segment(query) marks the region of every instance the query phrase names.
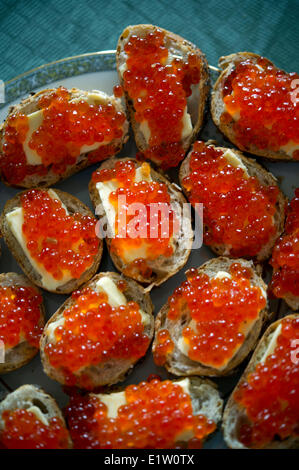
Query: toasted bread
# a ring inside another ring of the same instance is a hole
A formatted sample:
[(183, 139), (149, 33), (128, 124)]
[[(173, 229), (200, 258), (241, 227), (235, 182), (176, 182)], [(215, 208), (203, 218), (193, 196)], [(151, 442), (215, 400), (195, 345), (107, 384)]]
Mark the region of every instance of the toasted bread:
[[(267, 243), (254, 258), (257, 261), (263, 261), (269, 258), (275, 243), (283, 230), (285, 218), (285, 214), (287, 199), (279, 188), (279, 191), (276, 206), (276, 211), (274, 217), (274, 222), (276, 229), (275, 234), (271, 237)], [(254, 160), (255, 159), (245, 157), (240, 151), (233, 149), (229, 149), (231, 151), (240, 159), (247, 170), (249, 176), (256, 177), (261, 184), (267, 186), (274, 186), (278, 187), (278, 183), (275, 177)], [(184, 186), (184, 178), (190, 174), (190, 162), (192, 151), (192, 149), (182, 163), (179, 174), (180, 184), (188, 199), (190, 196), (190, 192)], [(212, 250), (219, 256), (230, 256), (230, 247), (224, 244), (222, 245), (209, 245)], [(221, 149), (224, 153), (228, 148), (220, 147), (210, 144), (207, 141), (207, 145), (211, 145), (217, 149)], [(204, 225), (204, 230), (208, 230), (208, 227)]]
[[(92, 151), (80, 154), (75, 163), (67, 166), (65, 171), (60, 174), (54, 172), (51, 166), (45, 167), (46, 171), (30, 174), (26, 175), (23, 180), (16, 184), (10, 183), (5, 174), (5, 167), (1, 173), (2, 179), (5, 184), (9, 186), (11, 185), (23, 188), (44, 187), (50, 187), (58, 182), (67, 178), (95, 162), (87, 157)], [(7, 119), (0, 127), (0, 160), (2, 157), (1, 152), (4, 141), (4, 135), (7, 124), (7, 120), (12, 114), (20, 113), (28, 115), (39, 110), (38, 101), (44, 96), (54, 91), (54, 89), (46, 89), (32, 95), (22, 100), (20, 104), (11, 107)], [(119, 99), (115, 98), (97, 90), (92, 90), (99, 95), (99, 103), (104, 104), (112, 104), (116, 110), (124, 113), (124, 110)], [(114, 139), (110, 142), (107, 140), (106, 146), (111, 145), (115, 147), (115, 154), (119, 152), (124, 144), (128, 139), (128, 123), (126, 119), (123, 125), (123, 134), (121, 138)], [(86, 96), (89, 92), (73, 88), (69, 92), (72, 99), (77, 99)]]
[[(204, 117), (204, 113), (210, 86), (208, 64), (204, 54), (195, 45), (181, 37), (168, 31), (153, 25), (147, 24), (138, 24), (140, 25), (128, 26), (122, 33), (118, 41), (116, 55), (116, 60), (120, 83), (124, 84), (122, 69), (127, 59), (127, 55), (124, 48), (130, 37), (133, 35), (144, 37), (149, 33), (159, 30), (165, 34), (165, 46), (171, 53), (187, 62), (189, 54), (194, 54), (201, 60), (200, 79), (198, 85), (194, 85), (191, 97), (187, 98), (187, 110), (191, 117), (192, 127), (192, 133), (182, 139), (180, 143), (185, 151), (187, 151), (202, 126)], [(133, 129), (136, 143), (138, 148), (141, 152), (145, 152), (149, 147), (146, 137), (140, 128), (140, 124), (135, 119), (135, 109), (132, 99), (125, 90), (125, 96), (131, 124)], [(161, 164), (158, 160), (154, 163)]]
[[(283, 319), (280, 319), (270, 325), (260, 340), (250, 361), (236, 387), (230, 397), (225, 408), (223, 419), (223, 425), (224, 439), (229, 447), (239, 449), (244, 449), (247, 447), (238, 439), (238, 431), (239, 427), (242, 423), (245, 424), (248, 420), (247, 416), (242, 407), (235, 401), (234, 396), (235, 391), (239, 389), (240, 385), (244, 383), (249, 374), (254, 371), (257, 365), (262, 359), (275, 332)], [(295, 448), (299, 448), (299, 437), (289, 437), (283, 440), (276, 438), (265, 447), (266, 448), (276, 449)], [(298, 318), (299, 314), (294, 314), (283, 318)]]
[[(91, 266), (83, 273), (79, 279), (72, 279), (63, 285), (58, 287), (54, 290), (52, 290), (43, 285), (41, 275), (35, 270), (20, 244), (12, 232), (5, 216), (16, 208), (21, 206), (21, 196), (26, 191), (19, 193), (13, 198), (6, 202), (0, 220), (1, 231), (5, 242), (27, 277), (37, 286), (54, 293), (61, 294), (66, 294), (70, 293), (89, 280), (97, 271), (101, 260), (103, 248), (103, 244), (102, 240), (99, 240), (99, 244), (98, 251)], [(61, 201), (66, 207), (70, 215), (77, 213), (88, 216), (93, 217), (93, 215), (89, 208), (78, 199), (72, 195), (60, 190), (55, 189), (55, 192)]]
[[(262, 57), (257, 54), (246, 52), (240, 52), (221, 57), (219, 61), (219, 66), (222, 70), (222, 71), (213, 88), (211, 104), (211, 112), (214, 123), (227, 138), (241, 150), (272, 160), (293, 160), (293, 157), (286, 150), (282, 148), (277, 151), (272, 150), (269, 148), (259, 148), (252, 143), (242, 147), (237, 140), (233, 128), (234, 121), (233, 118), (228, 122), (223, 123), (220, 118), (225, 109), (225, 107), (222, 96), (222, 86), (225, 80), (231, 73), (239, 62), (249, 59), (254, 65)], [(268, 59), (267, 60), (270, 65), (274, 65)]]
[[(54, 399), (40, 388), (34, 385), (23, 385), (6, 396), (0, 404), (0, 443), (1, 441), (1, 433), (5, 428), (5, 423), (2, 417), (3, 411), (14, 411), (18, 409), (24, 409), (26, 410), (31, 409), (33, 413), (40, 414), (41, 418), (46, 422), (54, 418), (59, 418), (66, 429), (66, 424), (63, 415)], [(72, 448), (72, 442), (70, 437), (68, 434), (68, 442), (66, 448)], [(22, 442), (21, 437), (20, 435), (20, 442)]]
[[(191, 319), (190, 313), (188, 310), (182, 313), (178, 319), (168, 319), (169, 304), (169, 300), (159, 312), (156, 318), (155, 325), (155, 339), (153, 345), (153, 351), (157, 344), (157, 336), (160, 330), (166, 329), (170, 334), (171, 339), (174, 344), (174, 348), (167, 356), (164, 366), (168, 371), (175, 375), (180, 376), (198, 375), (205, 376), (224, 376), (233, 373), (238, 365), (244, 360), (253, 349), (257, 342), (263, 326), (270, 316), (267, 303), (264, 309), (260, 311), (256, 320), (250, 329), (242, 344), (229, 361), (224, 368), (220, 369), (205, 365), (191, 359), (180, 350), (178, 346), (178, 342), (182, 337), (182, 331), (187, 326)], [(250, 281), (251, 285), (260, 287), (262, 291), (266, 292), (266, 286), (262, 279), (256, 272), (252, 262), (241, 259), (233, 260), (223, 257), (219, 257), (208, 261), (198, 268), (198, 272), (205, 274), (212, 278), (220, 271), (229, 273), (230, 266), (234, 263), (240, 263), (242, 267), (250, 268), (252, 274)]]
[[(39, 349), (31, 344), (26, 340), (22, 340), (15, 346), (9, 349), (5, 353), (5, 362), (0, 364), (0, 374), (6, 373), (19, 368), (26, 364), (37, 354)], [(3, 274), (0, 274), (0, 287), (12, 287), (16, 286), (21, 287), (31, 287), (35, 289), (38, 293), (41, 293), (38, 288), (31, 283), (25, 276), (19, 274), (13, 273), (7, 273)], [(41, 304), (40, 309), (40, 314), (39, 327), (44, 325), (45, 310), (43, 304)]]
[[(107, 361), (99, 363), (95, 365), (86, 366), (71, 375), (77, 379), (77, 385), (83, 388), (80, 378), (88, 379), (88, 388), (91, 389), (104, 385), (110, 385), (124, 380), (128, 374), (132, 371), (136, 361), (124, 358), (120, 359), (107, 358)], [(149, 294), (145, 293), (143, 288), (134, 281), (123, 277), (116, 273), (112, 272), (105, 272), (97, 275), (84, 286), (93, 289), (100, 278), (108, 276), (116, 283), (121, 280), (125, 281), (126, 287), (123, 293), (127, 300), (136, 302), (145, 314), (148, 321), (144, 328), (145, 335), (151, 340), (153, 335), (154, 325), (153, 308)], [(46, 325), (40, 343), (41, 357), (45, 373), (53, 379), (65, 385), (66, 378), (62, 370), (51, 365), (49, 358), (45, 352), (45, 347), (52, 341), (49, 337), (49, 326), (58, 320), (62, 319), (65, 310), (75, 304), (75, 300), (70, 296), (51, 318)]]

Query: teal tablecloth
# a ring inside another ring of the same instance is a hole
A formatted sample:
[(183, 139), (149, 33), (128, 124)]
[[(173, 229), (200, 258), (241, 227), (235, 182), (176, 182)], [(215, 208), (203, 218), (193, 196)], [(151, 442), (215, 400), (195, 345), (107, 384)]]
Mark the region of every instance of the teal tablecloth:
[(126, 25), (140, 23), (152, 23), (171, 30), (196, 43), (206, 53), (209, 63), (215, 66), (220, 55), (242, 50), (257, 52), (266, 56), (288, 71), (299, 71), (298, 59), (299, 55), (299, 0), (211, 0), (97, 0), (0, 0), (0, 79), (7, 80), (27, 70), (57, 59), (82, 53), (115, 48), (118, 36)]

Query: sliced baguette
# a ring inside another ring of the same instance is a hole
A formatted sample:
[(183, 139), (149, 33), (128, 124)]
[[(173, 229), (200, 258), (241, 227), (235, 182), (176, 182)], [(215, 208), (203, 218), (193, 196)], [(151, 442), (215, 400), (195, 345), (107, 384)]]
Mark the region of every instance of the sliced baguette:
[[(59, 418), (66, 429), (66, 424), (63, 415), (56, 402), (50, 395), (37, 386), (33, 385), (23, 385), (6, 396), (0, 404), (0, 441), (1, 439), (1, 433), (5, 428), (5, 423), (2, 417), (3, 411), (13, 411), (19, 409), (29, 409), (32, 407), (37, 408), (41, 414), (44, 420), (48, 421), (53, 418)], [(68, 448), (72, 448), (72, 442), (70, 436), (68, 436)]]
[[(98, 251), (91, 266), (83, 273), (79, 279), (73, 279), (53, 291), (42, 284), (40, 274), (35, 270), (23, 249), (13, 234), (6, 219), (6, 215), (16, 208), (21, 206), (21, 196), (26, 191), (19, 193), (13, 198), (6, 202), (0, 220), (0, 228), (5, 242), (27, 277), (37, 286), (54, 293), (61, 294), (66, 294), (70, 293), (86, 282), (97, 272), (102, 257), (103, 247), (103, 243), (100, 239)], [(89, 208), (78, 199), (72, 195), (55, 188), (55, 192), (59, 198), (66, 207), (70, 215), (78, 212), (83, 215), (93, 217), (93, 215)]]
[[(34, 174), (26, 176), (24, 180), (15, 186), (24, 188), (43, 187), (50, 187), (58, 182), (67, 178), (94, 163), (88, 159), (88, 154), (92, 152), (88, 152), (80, 155), (74, 165), (68, 165), (65, 171), (61, 174), (54, 173), (51, 166), (47, 167), (47, 173), (43, 175)], [(19, 113), (27, 115), (35, 112), (39, 110), (38, 102), (40, 98), (55, 90), (53, 89), (45, 89), (30, 96), (22, 100), (20, 104), (11, 107), (8, 116), (9, 118), (12, 114)], [(125, 112), (119, 99), (115, 98), (97, 90), (92, 91), (99, 93), (102, 98), (98, 101), (102, 104), (111, 104), (115, 107), (117, 111)], [(115, 145), (115, 154), (119, 152), (124, 144), (128, 139), (128, 130), (129, 126), (127, 120), (126, 120), (123, 126), (123, 135), (121, 138), (112, 140), (109, 145)], [(69, 90), (72, 99), (84, 98), (89, 92), (73, 88)], [(4, 134), (7, 123), (7, 119), (0, 127), (0, 159), (1, 157), (1, 152), (4, 139)], [(2, 172), (2, 179), (5, 184), (9, 186), (12, 184), (5, 178), (4, 172)]]
[[(189, 382), (188, 393), (190, 397), (192, 406), (193, 415), (204, 415), (208, 420), (212, 420), (217, 425), (220, 421), (222, 416), (223, 402), (221, 398), (216, 385), (211, 381), (196, 377), (188, 378)], [(98, 397), (100, 400), (107, 395), (108, 396), (118, 395), (126, 390), (122, 387), (114, 387), (107, 390), (102, 394), (99, 395), (92, 393), (88, 396), (92, 397)], [(180, 448), (187, 448), (188, 444), (187, 435), (184, 439), (176, 441), (176, 445)], [(72, 415), (67, 413), (66, 416), (70, 430), (70, 434), (72, 435)], [(81, 432), (80, 425), (82, 426), (82, 433), (84, 428), (84, 423), (86, 417), (77, 415), (80, 420), (79, 425), (79, 429)], [(171, 380), (179, 385), (184, 379)], [(153, 411), (153, 416), (159, 411), (154, 408)], [(74, 445), (76, 448), (76, 441), (74, 436)], [(126, 429), (119, 431), (126, 433)], [(163, 423), (160, 428), (163, 430)], [(75, 435), (79, 435), (77, 431)], [(206, 437), (209, 439), (210, 435)], [(71, 411), (71, 405), (69, 409)]]
[[(173, 255), (168, 258), (160, 257), (156, 260), (148, 261), (148, 265), (152, 268), (153, 273), (150, 278), (146, 278), (140, 274), (134, 275), (135, 280), (141, 283), (150, 285), (150, 288), (161, 284), (178, 272), (186, 263), (189, 257), (193, 241), (193, 233), (191, 223), (191, 219), (185, 216), (183, 224), (180, 224), (179, 232), (174, 236), (173, 241), (175, 247)], [(178, 186), (172, 183), (158, 172), (151, 168), (151, 178), (157, 182), (166, 184), (170, 198), (177, 216), (181, 219), (181, 211), (186, 201)], [(90, 197), (97, 214), (101, 219), (106, 216), (101, 198), (93, 180), (91, 180), (89, 187)], [(115, 266), (121, 273), (126, 269), (125, 263), (110, 250), (111, 240), (106, 236), (106, 241), (109, 252)], [(98, 170), (113, 168), (118, 160), (130, 160), (135, 162), (136, 169), (140, 164), (132, 158), (119, 159), (113, 158), (102, 163)]]
[[(246, 52), (240, 52), (221, 57), (218, 64), (222, 71), (213, 88), (211, 104), (211, 112), (214, 123), (231, 142), (244, 151), (273, 160), (293, 160), (292, 156), (287, 153), (283, 148), (278, 151), (274, 151), (270, 149), (261, 149), (252, 144), (242, 148), (238, 143), (235, 136), (233, 128), (233, 123), (235, 122), (232, 118), (230, 122), (223, 124), (220, 119), (222, 114), (225, 110), (225, 106), (222, 97), (222, 86), (225, 80), (235, 68), (236, 64), (248, 59), (254, 64), (262, 57), (257, 54)], [(274, 65), (269, 61), (268, 61), (270, 65)]]
[[(199, 375), (204, 376), (223, 376), (231, 374), (235, 371), (236, 367), (243, 361), (254, 348), (257, 342), (263, 326), (270, 316), (267, 303), (265, 308), (261, 310), (256, 321), (252, 326), (243, 343), (223, 369), (219, 369), (207, 366), (191, 359), (180, 350), (178, 346), (178, 342), (182, 336), (183, 329), (187, 326), (191, 319), (190, 312), (187, 310), (183, 312), (178, 320), (173, 320), (168, 318), (169, 304), (169, 300), (159, 312), (156, 318), (155, 325), (155, 337), (153, 345), (153, 351), (157, 344), (157, 336), (160, 330), (165, 329), (169, 331), (172, 340), (174, 344), (174, 348), (172, 352), (168, 354), (164, 367), (170, 372), (175, 375), (180, 376)], [(223, 257), (219, 257), (208, 261), (198, 268), (198, 272), (205, 274), (212, 278), (220, 271), (229, 272), (230, 265), (236, 262), (247, 268), (251, 269), (252, 274), (250, 279), (251, 285), (260, 287), (262, 291), (266, 292), (266, 286), (261, 277), (258, 275), (252, 262), (241, 259), (233, 260)]]
[[(189, 54), (194, 54), (201, 59), (200, 81), (198, 86), (194, 86), (192, 94), (187, 101), (187, 108), (188, 112), (191, 116), (193, 130), (191, 135), (181, 140), (182, 147), (187, 151), (202, 126), (204, 117), (204, 113), (209, 91), (210, 85), (208, 64), (205, 55), (193, 44), (178, 35), (153, 25), (147, 24), (138, 24), (140, 25), (129, 26), (123, 31), (118, 41), (116, 55), (116, 60), (120, 83), (123, 85), (124, 81), (121, 71), (127, 59), (127, 55), (124, 48), (130, 37), (133, 35), (144, 37), (149, 33), (159, 30), (165, 33), (165, 44), (168, 50), (185, 61), (188, 59)], [(141, 152), (145, 152), (149, 147), (144, 134), (140, 129), (140, 125), (135, 119), (135, 113), (134, 104), (131, 98), (125, 90), (125, 96), (131, 124), (133, 129), (136, 143), (138, 148)], [(156, 161), (157, 165), (162, 162)]]
[[(101, 386), (109, 384), (110, 385), (124, 380), (128, 374), (132, 371), (136, 361), (125, 359), (109, 359), (105, 362), (100, 362), (96, 365), (88, 366), (82, 368), (74, 375), (78, 381), (77, 386), (83, 387), (80, 381), (81, 377), (87, 377), (89, 382), (93, 385), (92, 389)], [(143, 288), (135, 282), (114, 272), (105, 272), (95, 276), (83, 287), (95, 288), (97, 280), (107, 275), (115, 283), (121, 280), (125, 281), (126, 287), (123, 293), (127, 300), (136, 302), (147, 316), (148, 323), (143, 330), (150, 340), (153, 338), (154, 327), (153, 306), (149, 294), (144, 292)], [(41, 357), (45, 373), (51, 378), (65, 385), (65, 376), (62, 370), (52, 366), (46, 353), (45, 348), (51, 341), (49, 337), (49, 326), (58, 320), (62, 319), (65, 310), (75, 304), (75, 300), (70, 296), (51, 318), (46, 325), (40, 343)]]
[[(39, 349), (30, 344), (26, 339), (20, 341), (17, 345), (5, 351), (5, 362), (0, 364), (0, 374), (3, 374), (19, 368), (26, 364), (37, 354)], [(0, 287), (29, 287), (34, 288), (37, 292), (41, 294), (38, 288), (31, 283), (24, 275), (13, 273), (6, 273), (4, 274), (0, 274)], [(40, 307), (40, 317), (38, 326), (43, 326), (44, 324), (45, 311), (43, 302)]]
[[(249, 374), (254, 371), (257, 365), (262, 359), (278, 326), (281, 324), (282, 318), (270, 325), (260, 340), (250, 361), (237, 385), (231, 395), (226, 405), (223, 418), (223, 428), (224, 438), (227, 444), (230, 448), (243, 449), (247, 448), (238, 440), (238, 430), (240, 425), (248, 420), (243, 408), (234, 400), (234, 393), (246, 380)], [(275, 439), (264, 448), (278, 449), (293, 448), (299, 448), (299, 437), (290, 437), (282, 441)], [(294, 314), (283, 318), (298, 318), (299, 314)]]
[[(276, 241), (283, 231), (287, 200), (280, 188), (276, 205), (276, 212), (274, 216), (274, 221), (276, 229), (276, 233), (255, 257), (256, 261), (263, 261), (269, 258), (272, 252), (272, 250)], [(278, 183), (276, 178), (253, 159), (245, 157), (242, 152), (234, 149), (229, 149), (240, 159), (245, 166), (250, 177), (256, 177), (261, 184), (267, 186), (274, 186), (278, 187)], [(179, 174), (180, 184), (188, 199), (190, 196), (190, 192), (184, 186), (183, 180), (190, 174), (190, 160), (193, 149), (192, 147), (187, 156), (182, 163)], [(230, 247), (224, 244), (222, 245), (209, 245), (212, 250), (219, 256), (230, 256)], [(225, 152), (228, 148), (221, 147), (208, 143), (205, 143)], [(204, 225), (204, 230), (208, 230), (208, 227)]]

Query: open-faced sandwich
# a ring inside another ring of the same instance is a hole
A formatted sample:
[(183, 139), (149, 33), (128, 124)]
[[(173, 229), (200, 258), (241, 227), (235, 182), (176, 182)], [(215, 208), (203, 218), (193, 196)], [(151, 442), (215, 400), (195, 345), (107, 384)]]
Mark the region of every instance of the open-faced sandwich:
[(143, 154), (146, 159), (150, 159), (163, 168), (175, 167), (184, 157), (186, 152), (202, 126), (205, 106), (209, 91), (209, 79), (208, 66), (205, 56), (196, 46), (177, 35), (156, 26), (141, 24), (133, 26), (128, 26), (122, 33), (118, 41), (116, 57), (118, 74), (124, 91), (131, 122), (138, 148)]
[(96, 219), (88, 208), (78, 198), (59, 190), (31, 189), (18, 194), (6, 203), (0, 221), (2, 235), (11, 252), (29, 279), (38, 286), (48, 291), (61, 294), (70, 293), (91, 278), (97, 270), (101, 259), (103, 244), (96, 234)]
[(299, 448), (299, 359), (298, 355), (299, 335), (299, 315), (294, 313), (270, 325), (260, 341), (245, 371), (227, 403), (224, 414), (223, 421), (224, 438), (229, 447), (241, 449), (248, 448), (270, 448), (274, 449)]
[(154, 359), (157, 365), (162, 365), (171, 373), (181, 376), (191, 375), (212, 376), (222, 376), (232, 373), (235, 369), (254, 348), (264, 324), (269, 318), (269, 313), (267, 303), (266, 286), (255, 270), (253, 263), (242, 259), (233, 260), (222, 257), (218, 257), (207, 262), (197, 269), (193, 268), (187, 271), (187, 280), (178, 287), (157, 315), (155, 327), (155, 338), (153, 346)]
[(149, 381), (127, 386), (124, 390), (114, 392), (88, 395), (71, 399), (66, 411), (66, 416), (75, 448), (86, 449), (94, 449), (98, 448), (107, 449), (115, 448), (126, 449), (141, 449), (200, 448), (203, 442), (216, 428), (222, 414), (222, 401), (214, 384), (208, 381), (193, 377), (172, 381), (161, 381), (156, 378)]
[(239, 151), (222, 147), (217, 147), (211, 144), (197, 141), (182, 164), (180, 170), (180, 183), (191, 204), (203, 203), (203, 242), (211, 247), (216, 254), (233, 257), (253, 258), (259, 262), (269, 258), (276, 240), (283, 231), (286, 200), (279, 188), (275, 177), (252, 159), (246, 157)]
[(8, 372), (19, 368), (27, 363), (38, 353), (39, 347), (39, 342), (44, 326), (44, 312), (43, 299), (38, 288), (31, 283), (25, 276), (14, 273), (0, 274), (0, 345), (1, 355), (0, 366), (0, 374)]
[(131, 158), (117, 159), (112, 158), (103, 163), (98, 170), (94, 172), (89, 187), (91, 199), (101, 222), (101, 227), (105, 229), (107, 245), (114, 264), (118, 270), (140, 282), (153, 285), (159, 285), (180, 270), (185, 264), (189, 256), (193, 240), (193, 235), (190, 214), (184, 212), (184, 205), (186, 201), (178, 186), (172, 184), (163, 176), (152, 169), (148, 163), (140, 163)]
[(220, 58), (219, 65), (223, 70), (214, 86), (211, 105), (212, 116), (215, 123), (227, 138), (241, 150), (271, 159), (282, 160), (299, 160), (299, 108), (298, 85), (299, 75), (295, 73), (287, 73), (279, 69), (267, 59), (256, 54), (245, 52), (241, 52)]
[(9, 185), (27, 188), (38, 187), (49, 187), (58, 181), (66, 178), (91, 164), (105, 159), (117, 153), (128, 138), (128, 123), (123, 109), (120, 100), (97, 90), (89, 91), (84, 91), (74, 88), (70, 90), (60, 88), (43, 90), (25, 99), (18, 105), (12, 107), (6, 120), (0, 128), (0, 173), (4, 182)]
[(133, 368), (134, 364), (145, 355), (153, 336), (154, 322), (150, 297), (136, 282), (111, 272), (106, 272), (97, 275), (79, 291), (75, 291), (50, 319), (45, 328), (40, 342), (41, 356), (45, 372), (52, 378), (63, 384), (92, 390), (97, 387), (122, 381)]
[(294, 310), (299, 310), (299, 187), (295, 191), (295, 196), (289, 204), (284, 232), (282, 236), (278, 240), (273, 250), (270, 263), (273, 267), (273, 274), (270, 286), (270, 291), (276, 298), (283, 298), (290, 307)]
[(62, 414), (58, 406), (53, 398), (38, 387), (31, 385), (24, 385), (7, 395), (0, 405), (0, 448), (9, 449), (67, 449), (72, 447), (72, 443)]

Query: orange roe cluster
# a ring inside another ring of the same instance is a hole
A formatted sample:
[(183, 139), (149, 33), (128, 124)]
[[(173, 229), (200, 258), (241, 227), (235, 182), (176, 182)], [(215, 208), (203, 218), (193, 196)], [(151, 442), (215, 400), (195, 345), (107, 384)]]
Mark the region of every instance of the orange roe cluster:
[(234, 399), (245, 408), (249, 422), (242, 425), (239, 430), (239, 439), (246, 447), (262, 448), (275, 439), (283, 440), (291, 436), (299, 437), (299, 365), (292, 357), (293, 346), (292, 342), (299, 339), (299, 318), (287, 318), (281, 321), (282, 329), (277, 339), (277, 344), (273, 353), (266, 357), (265, 361), (257, 365), (254, 371), (249, 374), (245, 380), (234, 393)]
[[(141, 274), (147, 278), (151, 277), (152, 271), (146, 261), (156, 259), (160, 256), (169, 257), (173, 254), (173, 248), (171, 241), (173, 234), (179, 230), (179, 222), (171, 206), (171, 201), (166, 184), (153, 181), (147, 181), (135, 182), (136, 169), (133, 160), (117, 161), (114, 168), (97, 171), (93, 174), (93, 182), (115, 181), (119, 187), (109, 195), (109, 201), (114, 206), (116, 214), (115, 235), (111, 243), (110, 250), (123, 260), (127, 251), (133, 252), (146, 244), (146, 259), (138, 258), (130, 263), (126, 268), (126, 275), (133, 275)], [(150, 168), (147, 163), (143, 163), (146, 172), (150, 172)], [(138, 204), (135, 211), (134, 204)], [(139, 210), (141, 204), (143, 211)]]
[(50, 418), (47, 426), (39, 420), (34, 413), (24, 409), (17, 409), (13, 411), (7, 410), (2, 413), (2, 418), (5, 423), (5, 428), (0, 434), (0, 444), (8, 449), (67, 449), (69, 446), (69, 434), (62, 421), (59, 417)]
[(155, 379), (149, 382), (142, 382), (138, 385), (130, 385), (125, 390), (126, 404), (119, 407), (116, 418), (109, 418), (107, 414), (107, 406), (95, 395), (72, 398), (66, 412), (71, 435), (75, 448), (130, 449), (151, 449), (156, 448), (165, 449), (181, 447), (180, 436), (187, 432), (192, 436), (186, 444), (191, 448), (200, 448), (204, 438), (215, 430), (216, 426), (214, 422), (208, 419), (203, 415), (194, 415), (189, 394), (186, 394), (180, 385), (167, 380), (162, 382)]
[[(150, 339), (145, 333), (138, 304), (132, 301), (118, 307), (112, 307), (108, 302), (108, 295), (103, 292), (97, 292), (89, 288), (85, 288), (80, 291), (75, 291), (72, 295), (72, 305), (63, 312), (64, 322), (54, 330), (55, 341), (47, 344), (45, 348), (45, 352), (52, 366), (61, 369), (69, 386), (76, 385), (86, 388), (91, 388), (86, 377), (76, 377), (75, 373), (84, 367), (97, 365), (112, 360), (131, 360), (135, 361), (144, 356), (149, 345)], [(117, 285), (122, 289), (123, 285)]]
[[(191, 318), (192, 324), (187, 325), (182, 331), (182, 335), (188, 346), (188, 355), (190, 359), (212, 367), (220, 367), (226, 364), (233, 356), (237, 350), (244, 342), (246, 331), (257, 318), (260, 312), (266, 305), (266, 300), (260, 288), (250, 283), (252, 272), (249, 268), (243, 267), (238, 263), (232, 263), (229, 272), (232, 277), (213, 278), (192, 268), (187, 273), (187, 281), (177, 288), (169, 299), (169, 308), (167, 316), (170, 321), (176, 321), (187, 313)], [(163, 348), (165, 343), (165, 334), (162, 329), (157, 337), (158, 344), (154, 357), (158, 365), (163, 365), (167, 359), (167, 347), (163, 358)], [(167, 336), (168, 348), (172, 347), (171, 340)], [(159, 342), (162, 346), (162, 352), (159, 348)]]
[(147, 122), (150, 132), (149, 146), (144, 154), (145, 158), (151, 159), (164, 168), (174, 167), (185, 157), (185, 150), (181, 144), (183, 125), (183, 117), (187, 103), (187, 99), (192, 93), (191, 86), (200, 82), (200, 72), (202, 64), (201, 59), (198, 55), (191, 53), (186, 61), (179, 58), (173, 58), (168, 64), (168, 52), (165, 42), (165, 35), (163, 31), (157, 29), (141, 37), (132, 34), (124, 48), (127, 58), (127, 68), (123, 75), (124, 89), (133, 101), (135, 112), (135, 119), (137, 123)]
[(174, 343), (171, 338), (169, 331), (166, 329), (162, 329), (158, 331), (157, 336), (157, 341), (154, 347), (153, 348), (153, 353), (154, 361), (156, 365), (161, 366), (165, 364), (168, 355), (171, 354), (174, 348)]
[(299, 187), (295, 191), (295, 196), (289, 205), (284, 234), (278, 241), (274, 248), (270, 262), (274, 270), (270, 286), (270, 292), (279, 298), (283, 298), (286, 295), (290, 294), (299, 297)]
[(39, 348), (39, 340), (43, 330), (43, 321), (41, 317), (42, 296), (38, 293), (36, 289), (32, 287), (15, 286), (11, 287), (0, 286), (0, 340), (4, 342), (6, 349), (16, 347), (23, 338), (32, 346)]
[(9, 117), (5, 126), (3, 143), (0, 158), (0, 168), (6, 180), (12, 184), (19, 184), (29, 175), (35, 174), (44, 175), (51, 169), (55, 174), (63, 174), (69, 166), (75, 164), (81, 152), (81, 147), (98, 143), (106, 144), (87, 154), (92, 163), (103, 160), (116, 152), (116, 146), (110, 143), (123, 136), (123, 125), (125, 121), (125, 115), (116, 109), (113, 104), (90, 104), (82, 98), (80, 101), (71, 101), (71, 95), (63, 86), (42, 96), (38, 102), (38, 107), (43, 110), (43, 121), (36, 131), (32, 135), (28, 145), (33, 150), (41, 157), (42, 165), (28, 165), (23, 146), (29, 129), (29, 121), (27, 115), (17, 112)]
[(192, 204), (203, 203), (204, 243), (208, 245), (230, 245), (230, 257), (255, 257), (275, 234), (276, 230), (273, 220), (276, 210), (276, 203), (278, 198), (279, 190), (277, 186), (263, 186), (254, 175), (249, 177), (242, 168), (231, 165), (225, 157), (222, 150), (201, 142), (195, 142), (190, 160), (190, 173), (183, 181), (183, 185), (190, 194), (189, 199)]
[[(222, 90), (224, 103), (226, 108), (221, 117), (222, 124), (230, 123), (233, 115), (240, 116), (235, 121), (232, 126), (238, 146), (243, 149), (254, 146), (258, 149), (269, 149), (276, 151), (290, 142), (299, 145), (299, 106), (296, 106), (294, 95), (294, 80), (299, 80), (299, 75), (295, 73), (287, 73), (277, 68), (265, 58), (259, 58), (256, 64), (249, 58), (236, 64), (232, 71), (224, 81)], [(299, 159), (299, 150), (294, 150), (293, 159)]]
[(46, 190), (33, 189), (25, 192), (21, 196), (21, 203), (23, 210), (23, 224), (22, 228), (25, 239), (31, 257), (39, 263), (57, 280), (63, 279), (64, 274), (68, 273), (75, 279), (79, 278), (86, 269), (91, 266), (98, 251), (99, 243), (99, 239), (96, 235), (96, 218), (78, 213), (67, 215), (66, 211), (59, 199), (53, 199)]

